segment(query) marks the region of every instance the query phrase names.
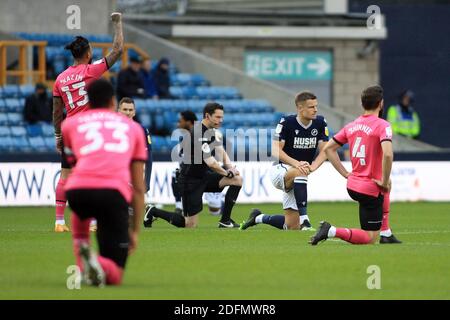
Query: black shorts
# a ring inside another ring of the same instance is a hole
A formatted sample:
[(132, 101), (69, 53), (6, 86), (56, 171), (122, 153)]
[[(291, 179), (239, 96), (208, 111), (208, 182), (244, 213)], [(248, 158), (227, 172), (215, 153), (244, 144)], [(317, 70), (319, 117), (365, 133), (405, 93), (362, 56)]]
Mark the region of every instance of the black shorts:
[(349, 194), (351, 198), (359, 203), (359, 213), (361, 229), (368, 231), (377, 231), (381, 229), (383, 214), (383, 206), (384, 196), (380, 193), (378, 197), (375, 197), (353, 191), (354, 190), (347, 189)]
[(61, 168), (67, 169), (71, 169), (71, 167), (67, 160), (66, 153), (65, 155), (64, 148), (62, 148), (61, 157)]
[(180, 180), (179, 180), (182, 199), (183, 211), (184, 216), (193, 216), (197, 214), (202, 211), (203, 207), (202, 197), (204, 192), (220, 192), (224, 189), (219, 187), (219, 182), (224, 176), (217, 173), (211, 172), (207, 172), (203, 178), (196, 178), (185, 176), (180, 176)]
[(97, 221), (97, 230), (96, 234), (99, 247), (99, 252), (101, 256), (109, 258), (124, 269), (128, 255), (129, 235), (129, 223), (128, 204), (120, 192), (114, 189), (77, 189), (67, 191), (66, 193), (69, 204), (74, 213), (82, 220), (94, 217)]

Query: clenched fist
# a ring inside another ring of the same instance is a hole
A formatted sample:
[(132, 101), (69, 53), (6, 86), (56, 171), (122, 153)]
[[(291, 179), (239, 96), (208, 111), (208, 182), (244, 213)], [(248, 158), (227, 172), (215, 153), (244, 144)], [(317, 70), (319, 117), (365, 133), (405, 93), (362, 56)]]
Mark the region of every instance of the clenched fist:
[(113, 12), (111, 15), (111, 20), (115, 23), (120, 22), (121, 20), (122, 14), (118, 12)]

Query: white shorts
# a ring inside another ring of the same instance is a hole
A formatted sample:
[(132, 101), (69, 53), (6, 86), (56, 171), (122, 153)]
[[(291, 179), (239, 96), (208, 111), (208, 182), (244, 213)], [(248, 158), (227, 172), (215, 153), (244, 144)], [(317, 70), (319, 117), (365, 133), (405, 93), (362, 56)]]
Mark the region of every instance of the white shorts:
[(209, 207), (216, 208), (221, 208), (223, 195), (222, 194), (221, 192), (214, 193), (210, 192), (211, 193), (204, 193), (204, 198), (206, 202), (207, 202)]
[(272, 166), (269, 173), (273, 186), (278, 189), (283, 191), (282, 200), (283, 209), (289, 209), (298, 210), (294, 193), (294, 190), (292, 189), (286, 192), (284, 182), (284, 177), (287, 172), (291, 167), (290, 165), (282, 164), (277, 164)]

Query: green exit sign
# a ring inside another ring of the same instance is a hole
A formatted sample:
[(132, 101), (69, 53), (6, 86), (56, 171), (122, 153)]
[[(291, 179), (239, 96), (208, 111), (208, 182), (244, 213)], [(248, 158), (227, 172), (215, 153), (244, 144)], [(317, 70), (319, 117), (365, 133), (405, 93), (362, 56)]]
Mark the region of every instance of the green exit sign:
[(270, 80), (331, 80), (332, 76), (332, 56), (331, 52), (325, 51), (247, 51), (245, 55), (245, 71), (249, 76)]

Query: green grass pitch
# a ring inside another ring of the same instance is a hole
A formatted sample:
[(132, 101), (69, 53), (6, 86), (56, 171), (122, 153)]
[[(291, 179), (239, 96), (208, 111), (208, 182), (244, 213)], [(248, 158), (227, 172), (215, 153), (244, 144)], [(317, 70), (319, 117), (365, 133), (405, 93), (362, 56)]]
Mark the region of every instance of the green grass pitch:
[[(152, 229), (142, 229), (138, 250), (129, 260), (122, 286), (99, 289), (82, 286), (81, 290), (70, 290), (66, 288), (67, 267), (74, 263), (70, 234), (54, 234), (53, 229), (54, 208), (0, 208), (0, 299), (259, 299), (450, 299), (450, 203), (394, 203), (392, 207), (391, 224), (395, 234), (405, 243), (397, 245), (354, 246), (338, 240), (327, 241), (313, 248), (307, 242), (312, 233), (296, 231), (281, 231), (262, 224), (244, 231), (217, 228), (217, 218), (203, 212), (200, 218), (200, 227), (195, 230), (178, 229), (162, 221), (156, 221)], [(357, 205), (353, 203), (310, 203), (309, 214), (314, 226), (321, 220), (325, 219), (338, 226), (359, 227)], [(368, 290), (367, 281), (371, 275), (366, 271), (371, 264), (380, 267), (381, 289)], [(237, 203), (233, 214), (236, 221), (244, 220), (253, 206)], [(263, 211), (269, 213), (281, 212), (279, 204), (259, 206)]]

